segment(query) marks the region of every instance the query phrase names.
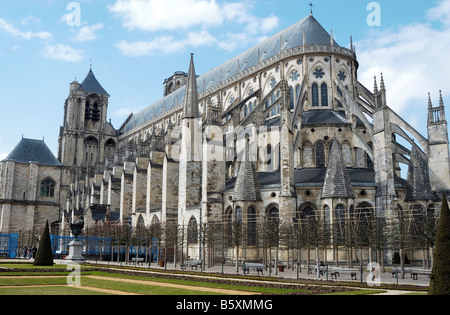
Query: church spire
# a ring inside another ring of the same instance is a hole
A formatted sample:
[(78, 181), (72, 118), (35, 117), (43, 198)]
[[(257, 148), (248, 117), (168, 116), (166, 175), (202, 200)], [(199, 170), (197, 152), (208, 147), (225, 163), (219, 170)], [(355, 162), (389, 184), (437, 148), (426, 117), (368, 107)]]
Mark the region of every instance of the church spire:
[(199, 118), (198, 100), (198, 96), (197, 77), (195, 71), (194, 61), (193, 56), (195, 54), (191, 54), (191, 59), (188, 77), (186, 88), (185, 101), (183, 118)]
[(376, 76), (374, 76), (374, 94), (377, 94), (378, 92), (378, 88)]

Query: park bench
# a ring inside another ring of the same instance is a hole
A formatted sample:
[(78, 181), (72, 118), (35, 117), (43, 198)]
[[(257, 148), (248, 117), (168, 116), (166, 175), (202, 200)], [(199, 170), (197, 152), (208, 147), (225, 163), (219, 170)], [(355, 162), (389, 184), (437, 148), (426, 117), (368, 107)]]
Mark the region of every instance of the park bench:
[[(418, 276), (420, 275), (424, 275), (431, 276), (431, 270), (427, 269), (418, 269), (408, 268), (404, 268), (404, 274), (409, 273), (412, 279), (414, 280), (418, 280)], [(392, 270), (392, 274), (393, 278), (397, 278), (397, 274), (401, 274), (401, 269), (399, 268), (393, 268)]]
[(184, 261), (181, 265), (182, 270), (184, 270), (188, 267), (189, 267), (193, 270), (194, 267), (197, 270), (200, 265), (201, 268), (202, 262), (201, 260), (187, 260), (189, 261)]
[(145, 259), (143, 258), (138, 258), (134, 257), (132, 258), (131, 259), (131, 263), (135, 263), (143, 265), (145, 261)]
[(431, 276), (431, 270), (423, 269), (414, 269), (410, 271), (411, 278), (414, 280), (418, 280), (418, 276), (420, 275), (424, 275)]
[[(396, 268), (392, 268), (392, 277), (395, 278), (396, 278), (398, 274), (399, 276), (401, 273), (401, 268), (399, 267), (394, 267)], [(414, 270), (411, 268), (404, 268), (403, 270), (406, 275), (406, 273), (410, 273)]]
[(358, 269), (346, 268), (337, 268), (332, 267), (334, 268), (329, 268), (329, 272), (332, 278), (333, 279), (337, 279), (342, 274), (350, 274), (352, 280), (357, 280), (357, 274), (359, 270)]
[(255, 271), (257, 271), (258, 275), (263, 275), (263, 272), (265, 267), (263, 264), (253, 263), (244, 263), (243, 267), (244, 275), (247, 274), (249, 274), (249, 270), (251, 269)]

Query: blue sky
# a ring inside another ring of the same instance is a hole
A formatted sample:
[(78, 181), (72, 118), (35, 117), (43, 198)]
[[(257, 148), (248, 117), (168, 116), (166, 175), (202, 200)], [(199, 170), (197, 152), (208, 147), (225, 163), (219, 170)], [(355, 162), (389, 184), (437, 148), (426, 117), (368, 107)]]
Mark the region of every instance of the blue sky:
[[(130, 113), (139, 111), (162, 97), (164, 79), (169, 77), (176, 71), (188, 71), (190, 52), (195, 53), (196, 71), (201, 74), (246, 50), (262, 40), (280, 31), (307, 16), (310, 10), (310, 0), (217, 1), (209, 0), (81, 0), (77, 1), (53, 0), (0, 0), (0, 160), (10, 152), (22, 137), (44, 140), (57, 156), (57, 141), (70, 82), (75, 78), (81, 82), (87, 74), (91, 63), (96, 77), (111, 96), (107, 115), (117, 129)], [(369, 26), (368, 21), (370, 0), (312, 0), (314, 15), (326, 30), (333, 30), (334, 39), (342, 46), (348, 47), (352, 34), (360, 64), (359, 80), (372, 90), (374, 76), (383, 72), (388, 92), (388, 103), (426, 137), (427, 93), (431, 92), (433, 103), (438, 104), (440, 88), (446, 100), (450, 103), (450, 62), (448, 55), (450, 44), (450, 0), (378, 0), (381, 25)]]

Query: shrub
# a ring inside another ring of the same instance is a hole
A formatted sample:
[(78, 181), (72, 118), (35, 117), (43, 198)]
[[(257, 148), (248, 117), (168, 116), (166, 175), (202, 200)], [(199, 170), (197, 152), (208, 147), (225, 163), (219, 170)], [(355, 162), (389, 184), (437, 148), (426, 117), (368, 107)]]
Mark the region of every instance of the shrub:
[(48, 220), (47, 219), (46, 225), (43, 232), (38, 248), (34, 262), (34, 266), (53, 266), (54, 262), (53, 259), (53, 255), (51, 245), (50, 235), (49, 230)]
[(436, 242), (433, 257), (433, 266), (431, 276), (430, 285), (428, 293), (430, 295), (450, 295), (450, 228), (449, 230), (450, 222), (450, 212), (446, 197), (443, 195), (442, 205), (439, 224), (436, 238)]

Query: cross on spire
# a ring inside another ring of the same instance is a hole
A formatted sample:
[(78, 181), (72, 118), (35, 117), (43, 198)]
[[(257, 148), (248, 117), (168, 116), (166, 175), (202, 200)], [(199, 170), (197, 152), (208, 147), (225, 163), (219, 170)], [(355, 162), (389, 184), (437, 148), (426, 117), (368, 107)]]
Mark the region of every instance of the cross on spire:
[(310, 10), (311, 15), (313, 15), (313, 5), (311, 1), (309, 5), (311, 9)]

